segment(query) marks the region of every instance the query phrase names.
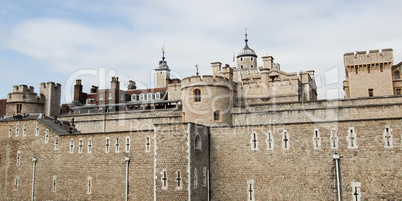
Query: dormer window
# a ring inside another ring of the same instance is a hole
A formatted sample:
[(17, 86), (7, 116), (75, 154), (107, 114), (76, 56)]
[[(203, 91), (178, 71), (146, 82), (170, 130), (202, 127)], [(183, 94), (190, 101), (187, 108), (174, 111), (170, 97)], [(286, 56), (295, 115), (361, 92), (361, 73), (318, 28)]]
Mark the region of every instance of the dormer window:
[(158, 93), (155, 93), (155, 99), (161, 99), (161, 95), (160, 92), (156, 92)]
[(133, 101), (137, 101), (137, 95), (135, 94), (134, 93), (131, 97), (132, 102)]
[(94, 99), (86, 99), (86, 104), (89, 105), (93, 103)]
[[(141, 101), (144, 100), (144, 94), (140, 94), (139, 97), (140, 102)], [(145, 98), (145, 100), (146, 100), (146, 99)]]
[(154, 99), (154, 97), (153, 93), (148, 93), (147, 96), (148, 96), (148, 100), (150, 100)]

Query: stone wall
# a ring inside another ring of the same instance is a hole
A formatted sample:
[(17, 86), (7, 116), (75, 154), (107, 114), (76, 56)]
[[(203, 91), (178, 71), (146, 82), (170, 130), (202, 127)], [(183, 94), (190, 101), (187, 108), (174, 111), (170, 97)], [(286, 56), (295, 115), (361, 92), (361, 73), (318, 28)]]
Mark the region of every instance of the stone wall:
[[(241, 126), (221, 128), (211, 128), (211, 191), (212, 200), (250, 200), (248, 196), (250, 188), (248, 183), (251, 179), (254, 183), (253, 190), (255, 200), (336, 200), (336, 185), (335, 165), (333, 157), (335, 153), (340, 154), (341, 180), (343, 200), (352, 200), (352, 182), (361, 182), (361, 200), (396, 200), (402, 198), (402, 192), (400, 188), (402, 179), (400, 169), (400, 160), (402, 156), (401, 145), (402, 120), (378, 120), (340, 122), (288, 124), (269, 124), (258, 126)], [(348, 130), (352, 126), (357, 136), (357, 148), (348, 148)], [(383, 134), (387, 125), (392, 131), (393, 148), (385, 148), (386, 142)], [(338, 140), (338, 149), (331, 148), (331, 129), (336, 129)], [(320, 148), (316, 147), (314, 136), (317, 128), (320, 134)], [(256, 133), (257, 149), (253, 147), (253, 133)], [(285, 149), (283, 131), (287, 132), (287, 147)], [(268, 134), (270, 130), (272, 140), (268, 141)], [(268, 142), (272, 143), (270, 149)]]

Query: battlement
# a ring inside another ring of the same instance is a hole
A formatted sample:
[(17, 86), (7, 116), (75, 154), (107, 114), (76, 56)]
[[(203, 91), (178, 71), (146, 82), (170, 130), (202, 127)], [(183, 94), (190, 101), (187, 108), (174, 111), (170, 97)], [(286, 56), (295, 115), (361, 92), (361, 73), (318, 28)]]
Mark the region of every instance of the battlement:
[(381, 52), (378, 50), (369, 50), (369, 52), (363, 51), (359, 51), (346, 53), (344, 54), (344, 58), (345, 66), (360, 65), (376, 63), (393, 63), (393, 50), (389, 48), (390, 49), (382, 49)]
[(51, 82), (46, 82), (48, 83), (43, 82), (41, 83), (40, 84), (40, 91), (43, 89), (48, 88), (57, 89), (61, 89), (61, 84), (59, 83), (55, 84), (57, 83)]
[(200, 85), (219, 86), (228, 86), (230, 83), (229, 79), (221, 76), (205, 75), (201, 76), (193, 76), (184, 78), (181, 83), (182, 83), (182, 88), (188, 87), (189, 86)]
[(15, 85), (14, 87), (13, 85), (12, 93), (34, 93), (34, 88), (33, 86), (29, 86), (29, 89), (27, 85)]

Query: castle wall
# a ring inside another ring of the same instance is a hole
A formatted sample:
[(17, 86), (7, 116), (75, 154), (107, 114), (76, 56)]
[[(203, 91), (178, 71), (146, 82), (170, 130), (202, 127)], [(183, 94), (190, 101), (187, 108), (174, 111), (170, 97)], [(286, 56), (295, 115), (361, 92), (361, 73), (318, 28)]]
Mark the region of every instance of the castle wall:
[(60, 120), (67, 121), (71, 123), (73, 118), (75, 126), (81, 133), (104, 132), (116, 131), (137, 130), (144, 130), (153, 129), (154, 124), (167, 123), (172, 123), (181, 122), (182, 118), (180, 111), (149, 111), (145, 112), (141, 112), (113, 113), (86, 114), (72, 115), (64, 115), (59, 117)]
[[(269, 124), (258, 126), (241, 126), (221, 128), (211, 128), (211, 192), (212, 200), (249, 200), (250, 180), (253, 181), (252, 192), (256, 200), (336, 200), (336, 178), (333, 154), (338, 153), (341, 157), (340, 161), (342, 196), (343, 200), (353, 200), (352, 182), (361, 182), (361, 200), (396, 200), (402, 198), (401, 184), (400, 160), (402, 156), (401, 147), (402, 120), (381, 119), (383, 120), (368, 120), (344, 122), (309, 123), (287, 124)], [(391, 126), (393, 137), (393, 148), (385, 148), (385, 141), (383, 136), (386, 126)], [(357, 148), (348, 148), (348, 130), (352, 126), (357, 136)], [(338, 149), (331, 148), (331, 132), (333, 128), (337, 131), (338, 143)], [(320, 134), (320, 147), (316, 148), (314, 136), (316, 128)], [(285, 129), (287, 133), (287, 148), (285, 148), (283, 134)], [(254, 146), (254, 132), (256, 136), (256, 150)], [(270, 130), (271, 132), (270, 138), (267, 137)], [(268, 142), (272, 143), (269, 148)]]
[[(8, 200), (31, 200), (33, 162), (32, 158), (37, 157), (35, 176), (35, 200), (124, 200), (125, 194), (126, 156), (130, 158), (129, 169), (129, 200), (153, 200), (153, 174), (154, 163), (153, 146), (153, 131), (133, 131), (127, 132), (95, 133), (84, 135), (71, 135), (59, 136), (42, 124), (39, 124), (39, 135), (36, 137), (36, 120), (22, 121), (0, 122), (1, 141), (0, 153), (1, 157), (0, 170), (0, 179), (1, 183), (0, 193), (2, 198)], [(151, 148), (149, 152), (146, 151), (146, 137), (150, 137)], [(107, 137), (110, 138), (110, 147), (109, 154), (105, 151)], [(130, 150), (126, 153), (126, 137), (130, 137)], [(19, 135), (15, 135), (15, 127), (18, 122), (21, 129)], [(8, 137), (8, 125), (13, 126), (13, 135)], [(92, 152), (88, 153), (88, 140), (92, 139)], [(116, 138), (120, 139), (119, 152), (116, 153)], [(82, 153), (79, 153), (79, 142), (81, 138), (83, 142)], [(22, 135), (22, 124), (26, 124), (26, 136)], [(91, 178), (91, 193), (88, 193), (88, 178)], [(74, 141), (73, 153), (70, 153), (70, 140)], [(17, 151), (20, 151), (20, 165), (17, 166)], [(45, 140), (46, 129), (50, 130), (47, 144)], [(56, 176), (56, 189), (53, 193), (53, 180)], [(59, 145), (58, 150), (55, 150), (55, 143), (57, 136)], [(18, 189), (15, 189), (16, 182), (17, 177)]]
[(262, 104), (248, 105), (248, 107), (237, 107), (232, 109), (232, 125), (266, 124), (269, 123), (289, 123), (312, 122), (364, 119), (379, 118), (401, 118), (400, 113), (395, 111), (401, 111), (401, 105), (402, 97), (393, 97), (362, 98), (358, 99), (331, 100), (304, 102), (283, 103), (269, 104)]

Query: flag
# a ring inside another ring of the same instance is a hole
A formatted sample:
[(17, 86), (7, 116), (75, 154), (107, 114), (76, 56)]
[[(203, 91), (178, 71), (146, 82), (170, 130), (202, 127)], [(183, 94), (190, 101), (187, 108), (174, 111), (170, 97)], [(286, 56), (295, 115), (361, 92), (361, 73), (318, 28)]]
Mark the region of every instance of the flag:
[(233, 52), (233, 62), (235, 62), (235, 52)]

